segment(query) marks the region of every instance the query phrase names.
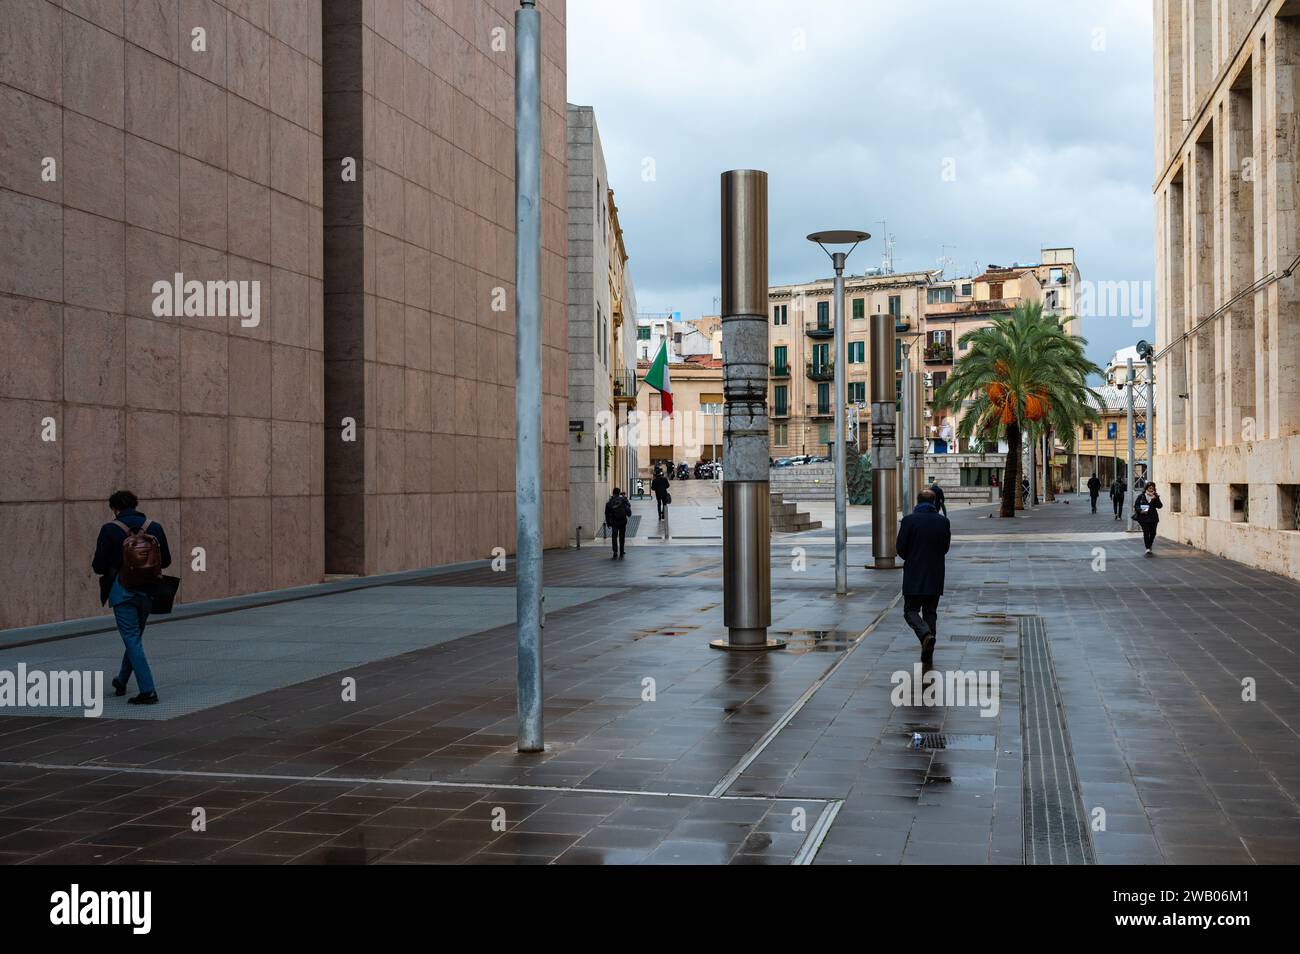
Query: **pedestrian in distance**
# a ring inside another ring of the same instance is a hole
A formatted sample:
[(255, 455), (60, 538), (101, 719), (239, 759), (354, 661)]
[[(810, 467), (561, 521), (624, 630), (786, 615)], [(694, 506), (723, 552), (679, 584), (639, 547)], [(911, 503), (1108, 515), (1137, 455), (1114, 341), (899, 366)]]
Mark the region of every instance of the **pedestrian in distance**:
[(1146, 482), (1142, 492), (1135, 496), (1134, 519), (1142, 528), (1146, 557), (1153, 556), (1152, 549), (1159, 521), (1159, 511), (1163, 505), (1158, 494), (1156, 486), (1153, 482)]
[(659, 520), (665, 520), (667, 506), (671, 501), (669, 490), (670, 483), (668, 478), (664, 475), (663, 471), (656, 467), (651, 485), (651, 489), (655, 496)]
[(935, 496), (935, 505), (938, 511), (942, 513), (946, 518), (947, 515), (946, 504), (944, 492), (941, 487), (937, 482), (932, 482), (929, 488)]
[(1021, 484), (1021, 492), (1022, 504), (1027, 507), (1028, 505), (1030, 490), (1030, 485), (1028, 477), (1022, 477)]
[(138, 510), (138, 498), (131, 491), (119, 490), (111, 495), (108, 504), (115, 518), (101, 527), (92, 561), (92, 571), (99, 575), (101, 604), (111, 607), (125, 650), (119, 674), (112, 682), (116, 696), (125, 695), (130, 677), (135, 674), (139, 693), (127, 701), (132, 704), (156, 704), (158, 700), (155, 683), (144, 652), (142, 638), (162, 570), (170, 565), (171, 557), (165, 533), (161, 525)]
[(1101, 483), (1095, 471), (1087, 482), (1087, 486), (1090, 498), (1091, 509), (1091, 513), (1097, 514), (1097, 503), (1101, 487)]
[(902, 591), (904, 603), (904, 618), (921, 643), (921, 663), (927, 667), (931, 666), (937, 637), (937, 608), (944, 589), (946, 554), (950, 548), (951, 534), (949, 519), (938, 512), (933, 491), (926, 489), (920, 492), (915, 510), (902, 519), (896, 541), (896, 553), (904, 559)]
[(626, 527), (632, 512), (631, 503), (619, 488), (615, 487), (605, 505), (605, 522), (610, 530), (613, 552), (612, 559), (619, 559), (624, 557)]
[(1127, 489), (1125, 481), (1117, 476), (1109, 488), (1109, 493), (1113, 504), (1114, 514), (1114, 520), (1122, 520), (1124, 501)]

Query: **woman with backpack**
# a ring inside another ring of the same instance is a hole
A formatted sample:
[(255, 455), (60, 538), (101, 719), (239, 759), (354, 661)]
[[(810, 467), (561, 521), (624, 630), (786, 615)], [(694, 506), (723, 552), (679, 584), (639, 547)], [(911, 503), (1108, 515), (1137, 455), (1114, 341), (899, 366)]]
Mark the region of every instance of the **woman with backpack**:
[(1139, 523), (1142, 528), (1145, 547), (1145, 557), (1153, 556), (1152, 549), (1159, 520), (1158, 510), (1163, 506), (1154, 483), (1148, 482), (1135, 499), (1134, 514), (1134, 520)]

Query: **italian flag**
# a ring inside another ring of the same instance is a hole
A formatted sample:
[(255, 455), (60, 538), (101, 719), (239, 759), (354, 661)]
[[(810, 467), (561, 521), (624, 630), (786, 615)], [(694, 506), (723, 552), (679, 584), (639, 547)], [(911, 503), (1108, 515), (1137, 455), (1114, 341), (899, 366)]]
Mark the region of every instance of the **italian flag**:
[(661, 342), (661, 348), (646, 375), (644, 380), (646, 384), (660, 392), (662, 409), (665, 416), (670, 416), (673, 410), (672, 389), (669, 374), (667, 344), (667, 337)]

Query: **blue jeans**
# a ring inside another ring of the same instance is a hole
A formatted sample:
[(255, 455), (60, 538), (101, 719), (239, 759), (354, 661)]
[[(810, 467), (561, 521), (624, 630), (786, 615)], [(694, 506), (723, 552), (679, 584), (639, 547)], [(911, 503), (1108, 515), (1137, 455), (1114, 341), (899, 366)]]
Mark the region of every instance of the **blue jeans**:
[(142, 645), (143, 632), (152, 604), (152, 598), (146, 593), (125, 588), (115, 579), (109, 599), (125, 649), (118, 681), (125, 687), (134, 671), (140, 693), (150, 693), (155, 691), (155, 685)]

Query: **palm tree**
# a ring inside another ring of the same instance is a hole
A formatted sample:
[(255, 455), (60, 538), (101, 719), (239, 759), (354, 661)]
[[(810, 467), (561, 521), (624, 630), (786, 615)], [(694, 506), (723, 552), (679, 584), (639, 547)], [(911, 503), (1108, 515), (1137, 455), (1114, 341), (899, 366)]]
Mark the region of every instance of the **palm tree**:
[(1001, 498), (1000, 517), (1013, 517), (1019, 492), (1021, 434), (1043, 432), (1044, 427), (1073, 435), (1077, 422), (1100, 419), (1088, 396), (1101, 403), (1086, 381), (1089, 374), (1100, 374), (1102, 370), (1084, 355), (1085, 339), (1068, 335), (1054, 316), (1043, 317), (1041, 304), (1022, 303), (1008, 316), (996, 317), (990, 325), (967, 333), (959, 340), (966, 351), (935, 395), (935, 405), (957, 409), (966, 403), (968, 408), (958, 427), (958, 436), (968, 440), (974, 435), (987, 444), (1003, 437), (1008, 447)]

